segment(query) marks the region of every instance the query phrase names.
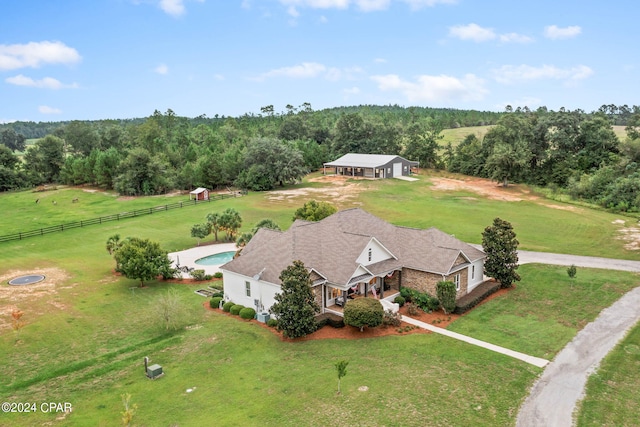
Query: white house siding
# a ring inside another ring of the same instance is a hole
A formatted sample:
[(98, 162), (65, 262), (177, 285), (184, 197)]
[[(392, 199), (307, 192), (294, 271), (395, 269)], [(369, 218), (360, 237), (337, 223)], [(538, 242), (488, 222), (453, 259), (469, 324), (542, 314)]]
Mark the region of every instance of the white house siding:
[(483, 274), (484, 261), (485, 260), (481, 259), (474, 262), (468, 269), (468, 285), (467, 292), (470, 292), (481, 283), (482, 283), (484, 279)]
[[(376, 239), (372, 238), (368, 245), (366, 246), (364, 250), (359, 256), (356, 261), (357, 263), (365, 266), (393, 258), (389, 251), (384, 248)], [(369, 249), (371, 249), (371, 260), (369, 260)]]
[[(260, 307), (256, 307), (255, 300), (261, 301), (263, 311), (267, 311), (275, 302), (275, 295), (280, 292), (280, 287), (274, 284), (258, 280), (228, 271), (224, 271), (224, 275), (223, 286), (225, 301), (229, 301), (256, 309), (258, 312)], [(250, 282), (251, 296), (246, 296), (246, 282)]]

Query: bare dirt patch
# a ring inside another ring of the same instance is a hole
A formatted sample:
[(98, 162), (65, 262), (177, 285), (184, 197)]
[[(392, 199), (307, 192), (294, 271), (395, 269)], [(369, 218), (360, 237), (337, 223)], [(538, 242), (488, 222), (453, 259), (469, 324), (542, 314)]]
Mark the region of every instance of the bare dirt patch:
[[(64, 308), (63, 304), (51, 300), (51, 296), (55, 295), (61, 283), (68, 279), (68, 274), (63, 270), (56, 268), (35, 268), (30, 270), (9, 270), (0, 276), (0, 330), (10, 328), (11, 312), (17, 309), (25, 310), (25, 306), (30, 305), (34, 300), (44, 298), (49, 298), (53, 307), (60, 309)], [(9, 285), (8, 281), (21, 276), (34, 274), (44, 275), (45, 279), (35, 284), (18, 286)]]
[(525, 188), (516, 184), (512, 184), (505, 188), (501, 184), (488, 179), (474, 178), (465, 179), (437, 178), (429, 178), (433, 185), (431, 189), (443, 191), (470, 191), (484, 196), (490, 199), (507, 201), (538, 200), (537, 196), (533, 195)]
[(627, 226), (627, 221), (620, 219), (615, 220), (611, 223), (622, 227), (617, 230), (619, 234), (618, 239), (625, 242), (624, 247), (625, 249), (635, 251), (640, 250), (640, 226), (636, 224), (635, 226)]
[(277, 201), (298, 202), (298, 198), (307, 198), (311, 197), (319, 199), (327, 199), (336, 204), (347, 203), (352, 203), (356, 199), (357, 195), (366, 189), (354, 182), (347, 182), (355, 178), (340, 176), (330, 175), (310, 179), (310, 182), (320, 182), (332, 184), (330, 186), (319, 188), (303, 188), (287, 190), (272, 191), (267, 194), (267, 199)]

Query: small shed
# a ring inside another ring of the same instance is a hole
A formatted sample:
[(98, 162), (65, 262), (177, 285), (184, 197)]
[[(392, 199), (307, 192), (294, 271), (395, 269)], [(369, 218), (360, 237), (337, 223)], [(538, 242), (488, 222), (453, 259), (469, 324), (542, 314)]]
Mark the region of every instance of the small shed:
[(357, 177), (374, 178), (389, 178), (410, 175), (412, 168), (420, 166), (418, 161), (411, 161), (397, 155), (365, 154), (349, 153), (332, 162), (324, 163), (324, 173), (327, 174), (327, 168), (335, 169), (335, 174)]
[(189, 193), (190, 197), (190, 200), (209, 200), (209, 190), (201, 187), (194, 190)]

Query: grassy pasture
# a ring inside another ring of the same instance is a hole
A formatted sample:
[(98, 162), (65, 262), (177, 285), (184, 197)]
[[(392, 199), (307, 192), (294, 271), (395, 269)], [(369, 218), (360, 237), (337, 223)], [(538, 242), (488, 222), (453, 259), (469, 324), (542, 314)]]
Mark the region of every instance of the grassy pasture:
[[(45, 268), (60, 270), (67, 276), (53, 289), (27, 295), (7, 295), (5, 282), (0, 286), (0, 393), (7, 401), (72, 402), (75, 411), (55, 425), (119, 425), (122, 393), (130, 393), (139, 410), (133, 421), (139, 425), (402, 425), (513, 425), (517, 409), (540, 370), (510, 358), (431, 334), (356, 341), (330, 340), (286, 344), (262, 327), (202, 309), (205, 299), (192, 293), (198, 285), (151, 283), (146, 288), (130, 290), (138, 283), (112, 274), (113, 262), (103, 246), (110, 235), (150, 237), (171, 251), (196, 245), (188, 233), (192, 224), (203, 221), (207, 213), (233, 207), (241, 213), (246, 231), (262, 218), (271, 218), (287, 229), (293, 213), (309, 196), (276, 199), (261, 192), (247, 196), (1, 244), (0, 252), (0, 277), (12, 271)], [(625, 250), (615, 237), (614, 215), (586, 209), (578, 211), (550, 208), (534, 201), (508, 202), (486, 199), (474, 193), (434, 191), (425, 177), (414, 183), (392, 180), (355, 182), (366, 190), (339, 204), (343, 208), (360, 206), (394, 223), (417, 227), (436, 226), (465, 240), (479, 243), (481, 230), (497, 215), (513, 222), (523, 248), (571, 252), (636, 259), (636, 255)], [(579, 269), (575, 285), (570, 284), (563, 268), (523, 266), (523, 282), (506, 297), (489, 302), (453, 324), (451, 329), (472, 331), (476, 337), (544, 357), (555, 354), (588, 320), (625, 290), (635, 285), (636, 276)], [(35, 192), (0, 194), (2, 233), (39, 227), (58, 211), (54, 224), (179, 201), (176, 197), (164, 198), (119, 199), (111, 195), (56, 189), (57, 204), (33, 202)], [(171, 286), (192, 306), (192, 327), (169, 335), (149, 321), (150, 301)], [(1, 414), (0, 425), (30, 426), (54, 421), (58, 414)], [(166, 376), (154, 382), (146, 379), (141, 368), (144, 355), (165, 368)], [(26, 325), (17, 336), (6, 326), (11, 307), (23, 309)], [(342, 384), (343, 394), (336, 396), (337, 378), (333, 364), (342, 358), (351, 361)], [(291, 190), (323, 188), (327, 183), (305, 182)], [(25, 226), (23, 220), (38, 212), (40, 219)], [(71, 204), (74, 195), (81, 202)], [(565, 305), (555, 301), (564, 297)]]
[(442, 132), (443, 139), (440, 141), (439, 145), (443, 147), (450, 143), (454, 147), (460, 144), (468, 135), (473, 134), (481, 141), (484, 137), (484, 136), (492, 126), (486, 125), (488, 126), (481, 126), (463, 127), (452, 129), (444, 129)]

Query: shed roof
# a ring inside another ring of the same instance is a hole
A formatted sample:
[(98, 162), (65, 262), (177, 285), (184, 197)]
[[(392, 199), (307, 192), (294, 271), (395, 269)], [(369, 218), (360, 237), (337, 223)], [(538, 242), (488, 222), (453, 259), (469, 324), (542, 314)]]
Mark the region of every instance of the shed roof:
[(191, 194), (199, 194), (208, 190), (205, 188), (199, 187), (189, 193)]
[(352, 167), (373, 168), (380, 167), (392, 162), (397, 159), (402, 160), (411, 164), (417, 166), (420, 162), (407, 160), (397, 155), (369, 154), (349, 153), (335, 160), (335, 161), (324, 163), (325, 166), (343, 166)]

